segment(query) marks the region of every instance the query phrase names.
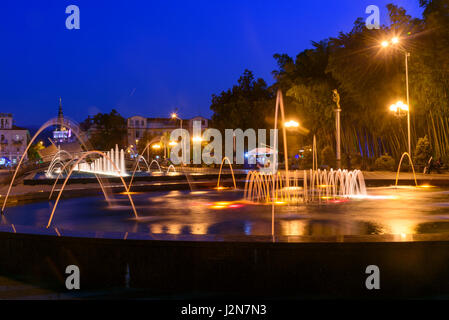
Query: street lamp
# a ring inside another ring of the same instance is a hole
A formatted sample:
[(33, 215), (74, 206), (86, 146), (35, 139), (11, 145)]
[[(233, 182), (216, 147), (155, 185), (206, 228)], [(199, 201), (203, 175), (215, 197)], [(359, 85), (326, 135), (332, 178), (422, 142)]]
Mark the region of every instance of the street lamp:
[(172, 113), (171, 116), (172, 119), (175, 119), (180, 120), (180, 127), (182, 130), (182, 124), (183, 120), (179, 118), (177, 114), (176, 113)]
[[(182, 119), (178, 117), (177, 113), (173, 112), (171, 115), (172, 120), (173, 119), (176, 119), (180, 121), (180, 128), (182, 131), (183, 127), (183, 121)], [(183, 148), (185, 151), (185, 142), (183, 138)], [(183, 163), (182, 159), (181, 162)], [(183, 152), (185, 152), (184, 150)]]
[(409, 109), (408, 105), (405, 104), (401, 101), (396, 102), (398, 103), (393, 104), (389, 107), (390, 111), (395, 112), (400, 118), (401, 114), (401, 111), (405, 111), (408, 112), (409, 110)]
[(409, 97), (409, 89), (408, 68), (408, 58), (410, 57), (410, 53), (402, 48), (395, 45), (399, 44), (400, 40), (398, 37), (392, 37), (391, 42), (387, 41), (384, 41), (381, 43), (382, 47), (386, 48), (390, 46), (390, 44), (400, 51), (405, 54), (405, 61), (406, 83), (406, 93), (407, 103), (406, 101), (407, 110), (403, 110), (403, 111), (407, 111), (407, 117), (408, 137), (408, 150), (410, 157), (411, 155), (411, 145), (410, 124), (410, 112), (409, 108), (410, 104)]
[(293, 120), (289, 120), (291, 121), (285, 122), (284, 126), (287, 128), (295, 128), (299, 127), (299, 123)]

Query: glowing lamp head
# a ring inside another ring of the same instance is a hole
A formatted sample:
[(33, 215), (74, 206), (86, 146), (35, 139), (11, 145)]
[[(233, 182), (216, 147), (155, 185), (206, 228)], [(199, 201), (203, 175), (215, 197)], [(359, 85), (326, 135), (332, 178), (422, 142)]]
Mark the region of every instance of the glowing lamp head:
[(409, 111), (409, 107), (408, 105), (403, 103), (402, 101), (399, 101), (395, 104), (391, 105), (389, 109), (393, 112), (404, 111)]
[(198, 136), (197, 136), (195, 137), (193, 137), (192, 140), (194, 142), (200, 142), (204, 140), (200, 137)]
[(409, 106), (406, 104), (402, 104), (399, 106), (402, 111), (408, 111), (409, 110)]
[(158, 144), (155, 144), (151, 147), (156, 150), (161, 148), (162, 147)]
[(387, 41), (382, 41), (381, 46), (385, 48), (389, 46), (389, 42)]
[(172, 147), (177, 145), (177, 142), (173, 141), (170, 141), (169, 144), (169, 146), (173, 146)]
[(398, 37), (394, 37), (395, 38), (392, 38), (391, 42), (393, 43), (391, 44), (395, 44), (399, 43), (399, 38)]
[(287, 122), (283, 125), (287, 128), (294, 128), (299, 127), (299, 123), (293, 120), (291, 120)]
[(176, 113), (172, 113), (171, 116), (172, 119), (176, 119), (178, 117)]

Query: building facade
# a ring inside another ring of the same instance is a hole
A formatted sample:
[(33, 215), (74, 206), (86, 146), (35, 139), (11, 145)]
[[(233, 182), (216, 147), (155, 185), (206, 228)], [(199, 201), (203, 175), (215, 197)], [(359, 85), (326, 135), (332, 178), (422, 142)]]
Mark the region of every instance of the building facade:
[[(133, 146), (137, 144), (139, 140), (148, 135), (155, 137), (161, 137), (166, 133), (170, 134), (175, 129), (181, 128), (181, 119), (165, 118), (148, 118), (140, 116), (134, 116), (127, 119), (127, 136), (128, 146)], [(208, 128), (209, 123), (209, 119), (199, 116), (189, 119), (182, 119), (182, 128), (188, 130), (191, 136), (193, 133), (193, 127), (194, 121), (201, 121), (201, 130), (203, 131)]]
[[(0, 166), (14, 165), (19, 162), (22, 155), (25, 151), (28, 143), (29, 133), (27, 129), (22, 128), (18, 127), (13, 124), (13, 115), (9, 113), (0, 113)], [(25, 160), (27, 159), (27, 155), (25, 153)]]

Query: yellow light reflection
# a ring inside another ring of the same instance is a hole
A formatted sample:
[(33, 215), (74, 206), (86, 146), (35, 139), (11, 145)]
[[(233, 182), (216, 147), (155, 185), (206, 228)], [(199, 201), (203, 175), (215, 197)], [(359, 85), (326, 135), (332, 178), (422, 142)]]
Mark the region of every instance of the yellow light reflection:
[(172, 224), (168, 226), (168, 230), (167, 233), (170, 234), (180, 234), (181, 228), (182, 226), (178, 224)]
[(417, 187), (422, 188), (432, 188), (436, 186), (426, 185), (421, 185)]
[(210, 207), (213, 209), (222, 209), (226, 208), (226, 206), (220, 205), (214, 205)]
[(151, 232), (156, 234), (160, 234), (163, 233), (163, 226), (159, 224), (152, 224), (151, 227)]
[(293, 220), (289, 221), (280, 221), (282, 233), (283, 235), (296, 236), (304, 235), (305, 231), (306, 225), (304, 221), (297, 220)]
[(222, 206), (227, 206), (231, 204), (231, 202), (216, 202), (215, 205)]
[(199, 223), (197, 224), (193, 224), (191, 227), (191, 233), (197, 235), (203, 235), (207, 233), (208, 225), (207, 223)]
[(406, 238), (407, 235), (411, 235), (416, 233), (415, 228), (416, 230), (417, 222), (410, 220), (400, 219), (396, 219), (398, 220), (390, 220), (386, 222), (387, 226), (389, 229), (390, 233), (396, 235), (400, 235), (402, 239), (403, 238)]

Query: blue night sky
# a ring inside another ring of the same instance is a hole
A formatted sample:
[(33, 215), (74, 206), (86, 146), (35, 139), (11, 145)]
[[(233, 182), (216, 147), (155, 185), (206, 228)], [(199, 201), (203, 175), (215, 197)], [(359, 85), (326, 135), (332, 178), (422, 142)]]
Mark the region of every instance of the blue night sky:
[[(271, 84), (273, 80), (270, 72), (276, 68), (273, 53), (286, 53), (292, 56), (311, 46), (310, 42), (337, 35), (339, 31), (349, 32), (357, 17), (366, 17), (365, 8), (372, 3), (381, 7), (382, 19), (380, 24), (388, 24), (385, 5), (392, 2), (404, 7), (413, 16), (422, 16), (417, 0), (326, 0), (304, 1), (259, 0), (157, 1), (102, 1), (98, 0), (74, 1), (55, 0), (31, 1), (2, 0), (0, 8), (0, 112), (13, 112), (18, 126), (38, 126), (49, 118), (56, 116), (59, 96), (63, 99), (64, 114), (78, 121), (98, 112), (108, 112), (113, 108), (126, 117), (139, 114), (150, 117), (165, 117), (177, 107), (181, 117), (188, 118), (196, 115), (211, 116), (210, 106), (211, 95), (231, 87), (247, 67), (257, 75)], [(80, 30), (65, 29), (65, 8), (72, 3), (80, 7)]]

